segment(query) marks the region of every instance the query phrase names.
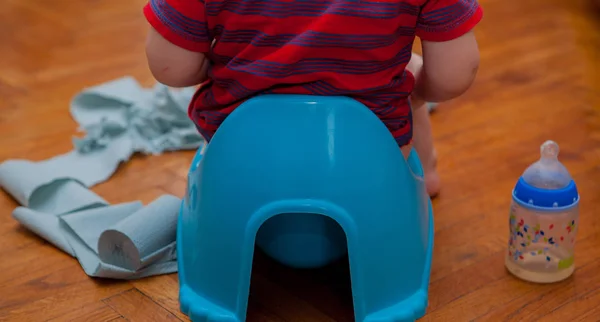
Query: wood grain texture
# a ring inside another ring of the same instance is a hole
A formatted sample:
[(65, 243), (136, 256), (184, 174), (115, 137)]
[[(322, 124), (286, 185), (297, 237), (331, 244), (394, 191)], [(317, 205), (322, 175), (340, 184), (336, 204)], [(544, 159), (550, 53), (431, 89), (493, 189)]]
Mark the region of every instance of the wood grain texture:
[(136, 289), (132, 289), (113, 296), (104, 300), (103, 302), (129, 321), (151, 322), (170, 321), (182, 321), (166, 310)]
[(115, 321), (123, 318), (120, 314), (104, 303), (99, 301), (97, 302), (92, 302), (89, 304), (82, 306), (78, 306), (76, 310), (71, 310), (65, 314), (55, 317), (46, 321), (50, 322), (80, 322), (78, 321), (102, 322)]
[[(443, 186), (441, 195), (434, 203), (436, 237), (428, 312), (423, 321), (600, 321), (600, 217), (596, 215), (600, 204), (600, 33), (600, 11), (591, 0), (525, 0), (519, 1), (481, 0), (486, 15), (477, 30), (482, 60), (479, 76), (472, 89), (463, 97), (442, 105), (432, 116)], [(76, 127), (67, 110), (70, 99), (84, 87), (131, 74), (147, 87), (154, 83), (144, 61), (144, 36), (148, 26), (140, 13), (145, 1), (91, 0), (4, 0), (0, 12), (0, 117), (0, 162), (9, 158), (44, 159), (69, 150)], [(0, 193), (0, 321), (189, 321), (179, 310), (177, 275), (169, 275), (128, 282), (95, 280), (86, 276), (77, 261), (19, 226), (9, 215), (17, 204), (9, 195)], [(578, 183), (581, 195), (581, 221), (576, 250), (576, 273), (565, 282), (549, 285), (530, 284), (513, 278), (503, 267), (507, 236), (507, 216), (511, 190), (520, 173), (537, 158), (540, 143), (550, 138), (561, 144), (561, 158)], [(347, 261), (342, 261), (322, 270), (304, 271), (281, 267), (258, 251), (255, 260), (248, 314), (248, 322), (310, 321), (337, 322), (353, 321)], [(165, 192), (182, 195), (192, 151), (149, 157), (137, 156), (121, 167), (112, 179), (92, 189), (112, 203), (134, 200), (149, 202)]]

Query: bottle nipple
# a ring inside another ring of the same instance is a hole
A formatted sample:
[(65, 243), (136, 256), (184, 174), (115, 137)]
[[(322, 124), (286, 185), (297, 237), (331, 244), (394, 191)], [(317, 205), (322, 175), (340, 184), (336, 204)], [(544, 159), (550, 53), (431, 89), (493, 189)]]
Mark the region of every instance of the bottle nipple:
[(537, 188), (552, 189), (558, 189), (566, 187), (572, 179), (568, 171), (558, 159), (559, 151), (559, 147), (557, 143), (549, 140), (542, 144), (540, 150), (540, 159), (536, 162), (528, 167), (523, 174), (523, 179), (529, 184)]
[(548, 140), (543, 144), (542, 144), (540, 149), (541, 151), (541, 160), (548, 162), (548, 161), (553, 162), (551, 161), (559, 162), (558, 160), (559, 148), (558, 144), (553, 141)]

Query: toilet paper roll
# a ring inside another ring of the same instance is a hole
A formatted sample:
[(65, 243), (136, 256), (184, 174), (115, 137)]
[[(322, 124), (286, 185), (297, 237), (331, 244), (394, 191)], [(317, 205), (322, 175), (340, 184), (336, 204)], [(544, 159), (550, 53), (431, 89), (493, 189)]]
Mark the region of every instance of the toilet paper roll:
[(102, 233), (98, 241), (98, 255), (103, 262), (135, 271), (157, 262), (172, 260), (175, 255), (176, 228), (178, 211), (182, 200), (174, 196), (164, 195), (145, 207), (141, 209)]

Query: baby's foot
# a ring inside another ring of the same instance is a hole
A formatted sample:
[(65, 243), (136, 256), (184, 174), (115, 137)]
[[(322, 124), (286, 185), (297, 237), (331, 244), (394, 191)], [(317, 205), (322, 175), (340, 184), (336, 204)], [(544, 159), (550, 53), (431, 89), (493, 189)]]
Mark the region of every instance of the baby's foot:
[(428, 193), (431, 198), (435, 198), (440, 193), (441, 187), (441, 181), (439, 175), (437, 171), (437, 156), (435, 152), (433, 152), (433, 156), (431, 161), (428, 165), (424, 166), (424, 175), (425, 185)]
[(425, 172), (424, 176), (426, 188), (428, 193), (431, 198), (436, 198), (439, 193), (441, 189), (441, 181), (438, 173), (437, 170), (431, 170), (433, 171)]

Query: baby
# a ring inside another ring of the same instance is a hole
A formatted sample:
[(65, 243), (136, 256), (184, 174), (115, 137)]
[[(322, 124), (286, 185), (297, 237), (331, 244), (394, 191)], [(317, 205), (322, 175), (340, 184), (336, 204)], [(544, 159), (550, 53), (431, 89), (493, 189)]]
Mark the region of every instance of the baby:
[[(189, 106), (189, 115), (208, 142), (219, 126), (228, 115), (248, 98), (261, 94), (294, 94), (348, 96), (366, 105), (387, 127), (406, 157), (413, 144), (422, 161), (429, 195), (435, 196), (440, 188), (430, 122), (425, 102), (442, 102), (459, 96), (469, 88), (477, 72), (479, 61), (477, 42), (472, 30), (482, 17), (482, 9), (475, 0), (150, 0), (143, 11), (151, 26), (146, 45), (148, 64), (153, 75), (161, 83), (174, 87), (201, 85)], [(421, 39), (423, 57), (411, 54), (415, 36)]]

